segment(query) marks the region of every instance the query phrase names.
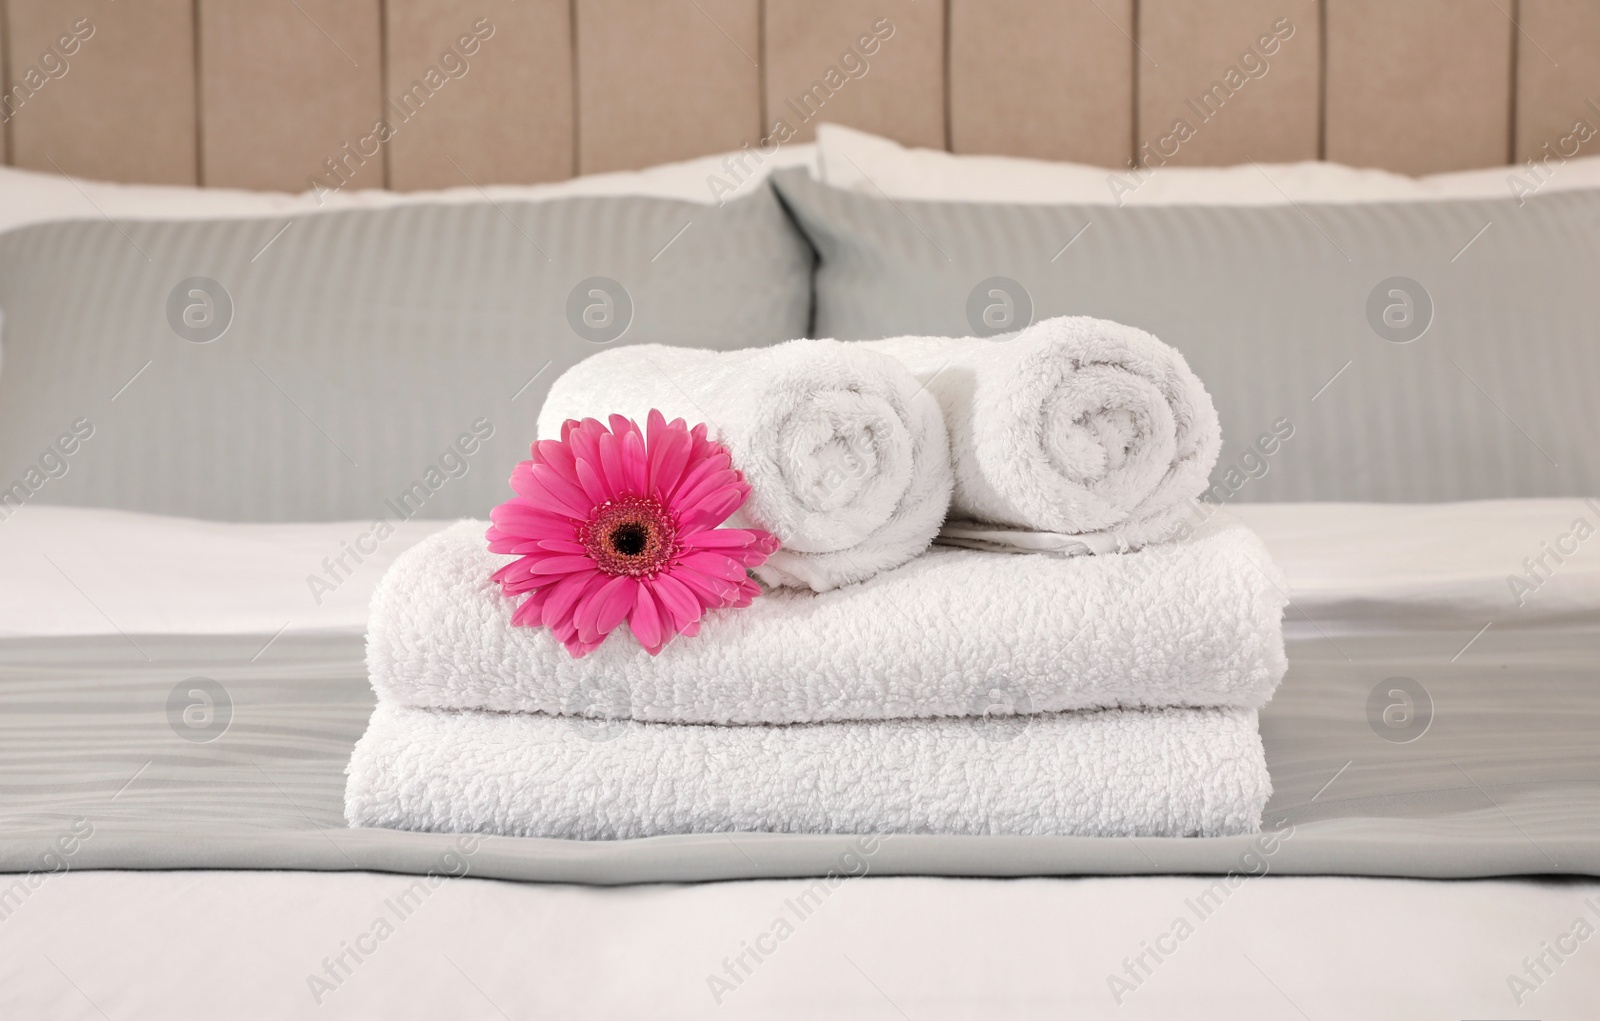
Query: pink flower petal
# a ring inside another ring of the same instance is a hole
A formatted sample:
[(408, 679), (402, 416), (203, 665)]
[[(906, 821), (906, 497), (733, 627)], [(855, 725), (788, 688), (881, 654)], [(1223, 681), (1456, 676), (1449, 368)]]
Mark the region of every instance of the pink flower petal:
[(580, 484), (594, 506), (598, 506), (615, 498), (618, 494), (607, 485), (595, 463), (585, 459), (577, 461), (575, 473)]
[(621, 414), (611, 414), (608, 419), (611, 432), (620, 441), (630, 434), (639, 435), (639, 429), (636, 423)]
[(554, 536), (575, 534), (573, 530), (573, 519), (567, 515), (547, 510), (520, 497), (497, 506), (491, 512), (491, 519), (502, 532), (524, 537)]
[(684, 496), (697, 486), (705, 479), (720, 471), (728, 470), (724, 458), (714, 456), (697, 460), (691, 452), (689, 465), (669, 498), (673, 508), (687, 508)]
[[(664, 425), (661, 434), (650, 439), (650, 462), (647, 483), (647, 491), (652, 494), (670, 494), (677, 485), (689, 460), (691, 445), (689, 438), (681, 429), (667, 429)], [(652, 412), (658, 419), (660, 412)]]
[(586, 517), (594, 506), (577, 482), (575, 477), (571, 480), (566, 478), (556, 469), (548, 465), (538, 465), (531, 469), (532, 479), (563, 501), (570, 507), (578, 509), (577, 517)]
[(567, 555), (558, 554), (541, 557), (535, 554), (530, 556), (531, 563), (530, 572), (539, 575), (556, 575), (590, 571), (594, 571), (594, 562), (589, 556)]
[(556, 539), (542, 539), (538, 541), (539, 548), (551, 552), (579, 555), (587, 555), (587, 550), (582, 544), (572, 539)]
[(513, 614), (512, 623), (519, 626), (526, 626), (539, 622), (543, 599), (542, 592), (533, 592), (517, 609)]
[(763, 537), (770, 534), (757, 530), (733, 529), (703, 529), (686, 536), (680, 533), (680, 539), (686, 546), (702, 549), (716, 549), (720, 550), (746, 547), (759, 543)]
[[(577, 637), (577, 628), (571, 624), (570, 620), (561, 620), (548, 625), (552, 633), (557, 640), (565, 644)], [(548, 617), (548, 610), (542, 616)]]
[(577, 426), (566, 439), (573, 451), (575, 460), (585, 460), (595, 464), (599, 462), (598, 438), (604, 430), (598, 422), (592, 419), (588, 419), (583, 423)]
[(619, 495), (626, 495), (630, 493), (627, 483), (627, 474), (623, 467), (619, 441), (612, 433), (601, 434), (598, 441), (601, 475), (610, 490)]
[(534, 576), (530, 569), (530, 562), (525, 558), (521, 558), (496, 571), (490, 579), (500, 584), (510, 595), (510, 587), (515, 585), (518, 592), (549, 584), (553, 579)]
[(531, 491), (527, 487), (535, 463), (531, 460), (518, 462), (514, 467), (509, 480), (510, 487), (519, 495), (529, 499), (537, 499), (536, 495)]
[(750, 605), (754, 598), (760, 595), (761, 590), (759, 585), (753, 580), (746, 578), (743, 582), (739, 583), (733, 596), (726, 605), (729, 608), (742, 608)]
[(523, 575), (526, 575), (526, 563), (525, 559), (518, 559), (506, 564), (491, 574), (491, 580), (498, 582), (502, 580), (502, 578), (515, 571), (521, 571)]
[(601, 612), (612, 593), (626, 587), (637, 588), (637, 584), (629, 575), (606, 576), (606, 582), (581, 600), (574, 611), (572, 621), (577, 626), (579, 637), (588, 642), (603, 638), (611, 629), (600, 627)]
[(531, 535), (523, 533), (511, 532), (498, 534), (490, 539), (490, 547), (494, 552), (518, 555), (538, 549), (538, 543), (549, 541), (559, 541), (564, 538), (571, 542), (572, 530), (569, 526), (566, 530), (566, 536), (556, 535)]
[(565, 576), (549, 588), (549, 596), (541, 615), (541, 622), (554, 629), (563, 624), (570, 625), (574, 609), (584, 597), (603, 586), (608, 577), (598, 572), (591, 575), (574, 574)]
[(625, 433), (622, 438), (620, 448), (623, 469), (627, 482), (629, 492), (641, 495), (647, 495), (648, 469), (648, 461), (643, 440), (636, 427), (632, 431)]
[(752, 546), (739, 549), (730, 549), (720, 551), (745, 568), (752, 568), (757, 567), (766, 562), (770, 554), (756, 547)]
[(532, 466), (521, 478), (520, 495), (540, 508), (563, 514), (569, 517), (581, 519), (587, 517), (590, 507), (575, 486), (572, 491), (579, 493), (578, 499), (569, 499), (560, 488), (551, 488), (546, 479), (536, 474), (541, 470), (550, 471), (542, 466)]
[(709, 609), (724, 606), (737, 595), (737, 588), (735, 584), (724, 579), (714, 578), (679, 564), (673, 569), (672, 576), (691, 590), (700, 602)]
[(722, 553), (715, 553), (707, 551), (697, 551), (680, 558), (680, 564), (713, 578), (726, 581), (739, 582), (745, 580), (747, 576), (743, 567)]
[(680, 526), (686, 530), (695, 531), (719, 525), (744, 502), (745, 496), (738, 490), (730, 488), (715, 492), (698, 503), (694, 509), (680, 520)]
[(647, 583), (656, 599), (672, 621), (674, 631), (680, 632), (700, 618), (704, 609), (698, 598), (682, 583), (666, 572), (658, 575)]
[(597, 611), (596, 630), (602, 635), (608, 634), (626, 618), (634, 605), (640, 583), (630, 576), (622, 575), (616, 577), (602, 589), (596, 598)]
[(556, 471), (565, 479), (575, 483), (574, 464), (575, 459), (570, 447), (563, 443), (552, 440), (543, 440), (534, 445), (534, 453), (538, 461)]
[(733, 493), (736, 499), (742, 501), (748, 494), (748, 489), (740, 483), (733, 472), (725, 470), (711, 473), (696, 481), (694, 485), (685, 487), (676, 495), (675, 500), (679, 507), (689, 510), (694, 510), (713, 497), (718, 497), (725, 491)]
[(543, 547), (543, 543), (550, 540), (519, 538), (508, 552), (515, 555), (524, 556), (541, 554), (547, 552)]
[(720, 470), (727, 466), (721, 466), (714, 460), (710, 458), (695, 458), (691, 449), (690, 460), (676, 487), (670, 495), (675, 500), (701, 479), (713, 472)]
[(628, 618), (630, 629), (643, 647), (652, 655), (658, 654), (666, 640), (659, 610), (649, 588), (645, 586), (639, 586), (634, 607)]

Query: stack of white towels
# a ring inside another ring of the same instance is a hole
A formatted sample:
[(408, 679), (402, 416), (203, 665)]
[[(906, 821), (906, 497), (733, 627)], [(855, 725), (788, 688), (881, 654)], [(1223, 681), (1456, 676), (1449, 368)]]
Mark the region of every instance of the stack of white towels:
[(373, 598), (367, 659), (379, 706), (350, 763), (345, 812), (351, 825), (581, 839), (728, 831), (1144, 836), (1225, 835), (1255, 831), (1271, 789), (1256, 719), (1286, 670), (1281, 624), (1287, 589), (1258, 536), (1196, 507), (1221, 444), (1215, 408), (1179, 353), (1144, 332), (1107, 321), (1064, 317), (997, 339), (903, 338), (858, 344), (819, 340), (722, 353), (643, 345), (611, 349), (576, 366), (555, 383), (540, 419), (540, 436), (557, 437), (563, 420), (620, 413), (642, 422), (649, 410), (708, 424), (751, 484), (751, 498), (731, 522), (770, 529), (782, 547), (756, 574), (766, 589), (748, 608), (712, 611), (695, 638), (679, 637), (653, 658), (622, 628), (585, 658), (573, 659), (547, 629), (512, 626), (514, 604), (489, 577), (511, 558), (488, 551), (482, 521), (459, 522), (399, 557)]

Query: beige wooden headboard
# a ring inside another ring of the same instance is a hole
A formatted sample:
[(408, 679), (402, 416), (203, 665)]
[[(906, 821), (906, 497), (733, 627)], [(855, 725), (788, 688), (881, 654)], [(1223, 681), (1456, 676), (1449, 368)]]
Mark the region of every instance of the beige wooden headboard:
[[(472, 0), (3, 0), (4, 159), (15, 166), (115, 180), (304, 191), (312, 184), (408, 189), (557, 180), (580, 173), (629, 168), (757, 144), (782, 119), (802, 141), (820, 119), (846, 123), (921, 146), (1123, 165), (1146, 143), (1172, 151), (1172, 164), (1220, 164), (1319, 158), (1417, 173), (1537, 160), (1549, 146), (1571, 150), (1574, 120), (1600, 125), (1600, 0)], [(1180, 118), (1191, 128), (1180, 142), (1171, 133)]]

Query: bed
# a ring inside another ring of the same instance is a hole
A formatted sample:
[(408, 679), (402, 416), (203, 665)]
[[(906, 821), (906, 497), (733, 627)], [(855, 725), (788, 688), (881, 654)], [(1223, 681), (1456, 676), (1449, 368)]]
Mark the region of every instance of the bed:
[[(1263, 818), (1272, 853), (1256, 838), (1146, 839), (894, 837), (870, 857), (874, 874), (1011, 876), (1240, 871), (1445, 878), (1598, 872), (1600, 749), (1593, 740), (1600, 702), (1588, 675), (1600, 642), (1600, 568), (1576, 558), (1533, 606), (1518, 607), (1497, 567), (1555, 527), (1600, 516), (1580, 500), (1528, 500), (1436, 505), (1239, 504), (1226, 509), (1259, 532), (1290, 579), (1289, 676), (1261, 719), (1275, 792)], [(355, 527), (349, 523), (285, 525), (213, 524), (103, 510), (35, 507), (8, 524), (3, 544), (6, 575), (25, 581), (7, 592), (5, 652), (7, 819), (4, 866), (22, 872), (81, 816), (95, 831), (70, 858), (73, 868), (242, 868), (424, 871), (452, 847), (452, 837), (343, 827), (343, 770), (374, 704), (363, 661), (364, 597), (385, 565), (374, 559), (316, 616), (306, 617), (305, 565)], [(610, 842), (485, 839), (470, 861), (473, 876), (603, 884), (767, 877), (825, 872), (852, 846), (849, 837), (711, 834)], [(381, 553), (386, 560), (443, 523), (415, 521)], [(199, 581), (219, 561), (230, 562), (230, 593)]]
[[(1600, 466), (1586, 409), (1599, 364), (1586, 297), (1599, 266), (1600, 159), (1470, 170), (1562, 139), (1575, 88), (1536, 39), (1580, 65), (1591, 17), (1545, 3), (1454, 19), (1326, 4), (1295, 22), (1271, 73), (1184, 151), (1227, 169), (1168, 166), (1129, 146), (1286, 12), (1251, 4), (1201, 19), (1155, 3), (1060, 6), (891, 5), (892, 34), (841, 5), (724, 2), (626, 20), (605, 0), (499, 8), (465, 85), (369, 166), (295, 196), (215, 187), (299, 189), (328, 153), (310, 105), (252, 106), (283, 84), (238, 41), (260, 31), (277, 46), (352, 45), (351, 71), (306, 70), (332, 100), (322, 136), (342, 138), (379, 76), (465, 39), (445, 13), (370, 18), (308, 2), (290, 21), (203, 2), (140, 46), (121, 8), (99, 10), (84, 49), (149, 74), (184, 122), (104, 132), (127, 90), (85, 58), (71, 83), (42, 89), (6, 139), (9, 160), (0, 187), (0, 1015), (23, 1017), (968, 1017), (1586, 1017), (1600, 999), (1600, 685)], [(1259, 532), (1288, 579), (1288, 676), (1259, 720), (1274, 790), (1257, 835), (1206, 839), (731, 833), (577, 842), (347, 827), (344, 769), (375, 705), (363, 660), (368, 598), (384, 569), (417, 541), (500, 500), (552, 379), (603, 345), (647, 340), (727, 349), (809, 335), (992, 332), (986, 300), (1023, 317), (1094, 313), (1145, 327), (1180, 347), (1216, 395), (1226, 440), (1206, 506)], [(827, 124), (771, 144), (766, 123), (863, 32), (876, 33), (869, 80), (850, 75), (827, 114), (959, 157)], [(1111, 87), (1093, 104), (1040, 93), (1064, 46)], [(1390, 44), (1413, 56), (1430, 27), (1444, 33), (1451, 61), (1390, 60), (1379, 96), (1360, 63)], [(48, 39), (54, 22), (12, 0), (12, 46)], [(613, 331), (584, 319), (585, 300), (624, 310)], [(1437, 109), (1414, 101), (1442, 81), (1460, 94)], [(1161, 71), (1134, 40), (1186, 56)], [(1313, 158), (1437, 175), (1413, 178)]]
[[(1593, 739), (1600, 708), (1591, 680), (1600, 569), (1579, 559), (1551, 579), (1537, 607), (1518, 607), (1498, 566), (1554, 528), (1597, 515), (1584, 501), (1549, 499), (1435, 505), (1237, 504), (1226, 509), (1260, 532), (1291, 581), (1290, 676), (1261, 719), (1275, 789), (1260, 836), (1208, 840), (721, 834), (588, 843), (346, 829), (342, 817), (343, 767), (373, 705), (362, 662), (363, 599), (385, 564), (373, 561), (313, 617), (304, 572), (352, 524), (221, 524), (95, 509), (30, 507), (0, 533), (5, 597), (0, 762), (6, 786), (0, 901), (14, 1003), (74, 1010), (73, 983), (113, 1018), (180, 1003), (239, 1016), (292, 1016), (328, 1006), (422, 1017), (447, 1009), (542, 1008), (566, 1013), (664, 1010), (663, 1016), (698, 1016), (717, 1009), (871, 1012), (895, 1003), (912, 1016), (954, 1016), (993, 993), (992, 974), (1007, 974), (1003, 1003), (1022, 1017), (1068, 1002), (1091, 1014), (1163, 1016), (1177, 1004), (1271, 1003), (1399, 1017), (1444, 1005), (1464, 1017), (1504, 1008), (1508, 980), (1600, 903), (1600, 752)], [(722, 970), (796, 896), (820, 922), (757, 974)], [(322, 959), (367, 936), (397, 896), (404, 919), (426, 898), (428, 922), (401, 926), (396, 950), (348, 958), (326, 975)], [(1371, 987), (1332, 990), (1305, 962), (1332, 956), (1348, 976), (1406, 960), (1414, 979), (1399, 998)], [(1578, 957), (1524, 999), (1550, 1015), (1593, 997), (1595, 972)], [(141, 985), (127, 941), (161, 945), (164, 959), (204, 960), (199, 982)], [(557, 976), (567, 955), (582, 955), (588, 978), (529, 984), (503, 955), (511, 945)], [(1123, 969), (1149, 945), (1179, 947), (1173, 925), (1189, 917), (1200, 950)], [(428, 1000), (379, 977), (416, 967), (440, 971)], [(444, 522), (414, 521), (382, 555), (387, 559)], [(225, 591), (198, 581), (220, 559), (232, 565)], [(930, 912), (942, 933), (985, 931), (975, 944), (929, 936)], [(248, 955), (222, 934), (244, 932), (271, 953)], [(646, 955), (670, 930), (672, 953)]]

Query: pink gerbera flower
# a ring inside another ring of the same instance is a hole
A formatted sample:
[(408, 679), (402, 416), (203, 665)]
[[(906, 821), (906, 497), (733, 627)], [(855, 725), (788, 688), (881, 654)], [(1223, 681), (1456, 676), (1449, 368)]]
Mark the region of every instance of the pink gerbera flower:
[(574, 657), (586, 655), (623, 621), (651, 656), (657, 654), (675, 634), (694, 636), (706, 609), (747, 606), (760, 590), (745, 569), (762, 564), (778, 546), (776, 538), (764, 531), (717, 527), (748, 498), (749, 488), (724, 447), (708, 438), (705, 424), (689, 429), (681, 418), (668, 423), (659, 411), (651, 410), (644, 435), (636, 423), (620, 415), (610, 415), (610, 428), (593, 418), (563, 423), (561, 439), (535, 442), (529, 460), (518, 463), (509, 481), (517, 496), (494, 509), (486, 536), (492, 552), (519, 555), (492, 576), (507, 596), (531, 593), (512, 615), (514, 625), (548, 626)]

